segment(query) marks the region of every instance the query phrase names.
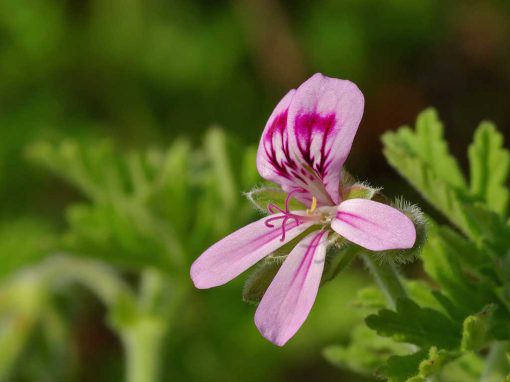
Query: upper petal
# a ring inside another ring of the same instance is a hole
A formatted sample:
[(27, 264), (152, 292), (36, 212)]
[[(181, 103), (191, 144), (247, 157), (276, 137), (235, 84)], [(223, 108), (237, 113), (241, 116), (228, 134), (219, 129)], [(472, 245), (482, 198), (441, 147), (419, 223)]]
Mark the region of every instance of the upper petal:
[[(190, 274), (194, 284), (197, 288), (203, 289), (218, 286), (226, 283), (240, 274), (260, 260), (297, 236), (313, 224), (312, 222), (303, 222), (298, 225), (294, 220), (289, 220), (286, 224), (286, 231), (285, 240), (281, 241), (281, 220), (272, 223), (274, 227), (267, 227), (265, 222), (269, 217), (265, 217), (236, 231), (213, 245), (202, 254), (192, 265)], [(270, 215), (271, 219), (282, 214)]]
[(288, 108), (296, 90), (290, 90), (278, 104), (269, 118), (262, 135), (259, 145), (257, 155), (257, 168), (259, 173), (263, 178), (274, 182), (281, 185), (290, 184), (294, 183), (294, 176), (292, 172), (297, 166), (294, 160), (294, 157), (290, 150), (288, 136), (287, 124)]
[(350, 151), (354, 137), (362, 117), (364, 106), (364, 97), (358, 87), (350, 81), (326, 77), (318, 73), (313, 76), (299, 87), (293, 96), (288, 111), (288, 131), (290, 142), (290, 146), (300, 167), (312, 172), (318, 181), (323, 184), (332, 201), (336, 204), (340, 203), (339, 186), (341, 169)]
[(340, 202), (339, 185), (341, 168), (347, 157), (354, 137), (363, 113), (364, 101), (362, 94), (355, 84), (349, 81), (329, 78), (317, 73), (295, 90), (291, 90), (279, 103), (268, 120), (259, 145), (257, 161), (257, 168), (263, 178), (280, 184), (287, 193), (296, 190), (300, 191), (295, 197), (302, 202), (309, 204), (315, 195), (320, 205), (336, 205)]
[(292, 250), (278, 272), (261, 300), (255, 315), (255, 323), (262, 335), (270, 341), (277, 345), (282, 346), (293, 336), (305, 321), (315, 300), (319, 286), (324, 266), (328, 234), (324, 231), (310, 233)]
[(370, 250), (375, 251), (412, 248), (416, 240), (416, 230), (412, 221), (404, 214), (400, 211), (387, 205), (370, 200), (364, 199), (350, 199), (343, 202), (338, 206), (336, 216), (331, 225), (333, 229), (339, 234), (352, 242)]

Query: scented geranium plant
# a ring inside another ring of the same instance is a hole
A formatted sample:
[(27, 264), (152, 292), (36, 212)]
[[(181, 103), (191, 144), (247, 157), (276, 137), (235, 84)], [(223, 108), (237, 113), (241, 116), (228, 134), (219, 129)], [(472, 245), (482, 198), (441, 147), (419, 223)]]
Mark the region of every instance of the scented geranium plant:
[[(363, 95), (353, 83), (316, 74), (281, 100), (270, 117), (263, 132), (257, 155), (257, 168), (261, 177), (277, 185), (259, 187), (247, 193), (249, 200), (268, 215), (229, 235), (206, 250), (191, 266), (191, 278), (197, 288), (210, 288), (225, 284), (251, 267), (255, 268), (245, 285), (243, 299), (258, 304), (254, 323), (265, 338), (281, 346), (294, 336), (309, 314), (320, 286), (337, 275), (359, 256), (374, 277), (377, 287), (370, 286), (359, 291), (352, 306), (366, 315), (365, 322), (353, 328), (349, 345), (331, 345), (323, 351), (327, 359), (338, 366), (369, 376), (386, 379), (391, 382), (458, 381), (509, 381), (510, 333), (510, 222), (508, 217), (510, 154), (503, 146), (503, 137), (491, 123), (483, 122), (477, 130), (469, 152), (470, 178), (466, 178), (443, 137), (443, 127), (434, 110), (426, 110), (418, 117), (415, 131), (408, 127), (383, 135), (384, 153), (389, 162), (445, 219), (426, 218), (419, 208), (400, 199), (391, 201), (376, 188), (355, 181), (343, 167), (363, 113)], [(416, 259), (420, 277), (414, 281), (405, 278), (397, 266)]]
[[(73, 305), (83, 294), (71, 284), (88, 288), (104, 305), (106, 322), (126, 352), (124, 378), (130, 382), (225, 379), (223, 363), (195, 362), (183, 371), (178, 365), (179, 354), (192, 354), (200, 360), (204, 339), (225, 338), (224, 326), (202, 323), (187, 272), (198, 251), (241, 226), (253, 216), (253, 211), (238, 191), (256, 183), (257, 171), (269, 182), (246, 193), (248, 198), (265, 216), (212, 245), (192, 264), (191, 277), (199, 289), (222, 285), (252, 267), (242, 294), (245, 301), (258, 304), (254, 322), (265, 338), (281, 346), (295, 335), (311, 310), (319, 288), (359, 258), (375, 279), (375, 286), (368, 283), (353, 296), (346, 292), (347, 283), (342, 280), (332, 302), (353, 298), (351, 317), (365, 317), (364, 322), (353, 323), (348, 343), (328, 344), (323, 355), (333, 364), (367, 376), (395, 382), (493, 382), (510, 381), (510, 250), (509, 191), (510, 156), (501, 134), (491, 122), (481, 123), (468, 150), (469, 177), (449, 152), (442, 124), (432, 108), (419, 114), (415, 128), (407, 127), (383, 135), (384, 153), (389, 163), (418, 191), (431, 208), (427, 217), (415, 206), (400, 199), (390, 200), (379, 189), (357, 181), (343, 168), (363, 112), (363, 96), (353, 83), (316, 75), (281, 100), (268, 122), (257, 149), (242, 147), (216, 128), (207, 133), (200, 149), (185, 140), (176, 141), (166, 150), (152, 149), (121, 154), (109, 144), (72, 142), (34, 144), (26, 151), (30, 160), (57, 175), (85, 196), (68, 207), (64, 232), (37, 219), (4, 222), (0, 229), (1, 280), (0, 285), (0, 381), (45, 380), (74, 381), (77, 359), (73, 326), (76, 317)], [(218, 360), (227, 359), (243, 367), (229, 371), (231, 379), (266, 379), (267, 369), (278, 362), (252, 361), (253, 340), (241, 343), (249, 361), (230, 352), (239, 337), (237, 325), (235, 335), (213, 350)], [(316, 342), (306, 341), (293, 350), (314, 349)], [(415, 259), (411, 273), (398, 268)], [(109, 358), (105, 362), (108, 369), (114, 369)], [(122, 380), (120, 369), (113, 379)]]

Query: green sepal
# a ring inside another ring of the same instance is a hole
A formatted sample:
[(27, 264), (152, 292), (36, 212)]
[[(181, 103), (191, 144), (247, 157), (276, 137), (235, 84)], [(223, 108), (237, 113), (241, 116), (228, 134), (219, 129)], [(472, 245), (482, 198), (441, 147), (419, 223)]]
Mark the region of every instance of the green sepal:
[[(285, 208), (285, 202), (287, 198), (287, 193), (277, 187), (271, 186), (262, 186), (245, 193), (245, 195), (255, 208), (263, 213), (267, 213), (267, 206), (272, 203), (278, 206), (283, 209)], [(289, 209), (292, 211), (303, 211), (308, 208), (294, 198), (289, 199)]]
[(295, 238), (278, 249), (258, 263), (246, 281), (242, 293), (243, 302), (258, 304), (262, 298), (280, 267), (288, 255), (301, 240), (313, 231), (317, 231), (318, 227), (313, 225)]
[(327, 250), (326, 261), (323, 272), (321, 280), (321, 285), (333, 279), (350, 265), (358, 253), (359, 251), (357, 246), (348, 244), (339, 245), (333, 245), (329, 246)]
[[(244, 286), (242, 295), (245, 302), (258, 304), (263, 296), (280, 267), (288, 255), (300, 241), (310, 233), (318, 230), (319, 226), (312, 226), (295, 238), (275, 251), (269, 256), (259, 262), (248, 278)], [(354, 245), (345, 244), (339, 245), (332, 243), (327, 249), (325, 264), (321, 280), (321, 286), (327, 282), (335, 278), (338, 274), (349, 266), (359, 251), (359, 247)]]
[(284, 257), (278, 256), (269, 256), (257, 265), (245, 283), (242, 293), (243, 301), (254, 304), (258, 304), (262, 298), (284, 260)]
[(382, 188), (375, 188), (368, 185), (364, 183), (355, 183), (343, 192), (343, 200), (353, 199), (358, 198), (371, 200)]

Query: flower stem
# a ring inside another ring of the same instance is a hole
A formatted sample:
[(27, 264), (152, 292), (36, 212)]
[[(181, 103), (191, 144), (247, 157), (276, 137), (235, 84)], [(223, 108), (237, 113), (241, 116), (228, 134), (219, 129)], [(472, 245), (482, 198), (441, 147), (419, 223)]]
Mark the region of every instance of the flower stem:
[(503, 381), (509, 372), (509, 367), (507, 359), (506, 353), (510, 351), (510, 343), (505, 341), (498, 341), (500, 342), (495, 342), (491, 345), (489, 353), (486, 359), (485, 369), (481, 377), (480, 382), (498, 382)]
[(401, 278), (394, 264), (388, 263), (380, 263), (369, 254), (367, 253), (362, 253), (361, 256), (365, 264), (370, 271), (380, 289), (383, 291), (389, 305), (394, 309), (398, 298), (408, 297), (408, 295), (402, 283)]

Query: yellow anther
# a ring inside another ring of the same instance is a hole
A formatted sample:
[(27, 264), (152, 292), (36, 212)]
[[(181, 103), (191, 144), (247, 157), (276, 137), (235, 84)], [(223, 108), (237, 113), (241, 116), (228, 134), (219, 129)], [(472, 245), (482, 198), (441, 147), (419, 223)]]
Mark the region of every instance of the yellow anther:
[(317, 206), (317, 200), (313, 195), (312, 200), (311, 208), (306, 210), (308, 215), (312, 214), (315, 210)]

